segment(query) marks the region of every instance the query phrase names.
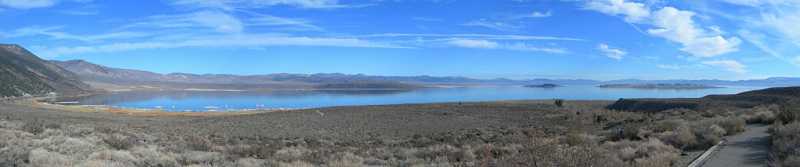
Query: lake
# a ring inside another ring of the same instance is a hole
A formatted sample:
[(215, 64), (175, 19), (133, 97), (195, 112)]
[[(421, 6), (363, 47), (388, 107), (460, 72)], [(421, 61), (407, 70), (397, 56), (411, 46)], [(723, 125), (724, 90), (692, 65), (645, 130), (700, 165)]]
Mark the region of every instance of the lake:
[(601, 88), (587, 85), (585, 86), (569, 86), (553, 88), (527, 88), (519, 86), (502, 86), (426, 89), (406, 91), (372, 90), (330, 91), (313, 91), (295, 90), (256, 92), (238, 91), (207, 91), (123, 92), (104, 94), (65, 100), (63, 101), (75, 101), (82, 105), (106, 105), (124, 108), (151, 109), (160, 109), (168, 111), (223, 111), (253, 109), (292, 109), (337, 106), (391, 104), (483, 101), (537, 99), (598, 100), (615, 100), (621, 98), (691, 98), (714, 94), (733, 94), (762, 88), (764, 87), (731, 87), (708, 89), (680, 90)]

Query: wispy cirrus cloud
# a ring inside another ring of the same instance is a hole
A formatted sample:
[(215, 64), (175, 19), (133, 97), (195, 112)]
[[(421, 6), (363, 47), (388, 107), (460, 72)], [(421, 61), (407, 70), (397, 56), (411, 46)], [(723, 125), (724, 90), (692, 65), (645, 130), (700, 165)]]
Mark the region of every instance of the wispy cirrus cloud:
[(55, 57), (63, 55), (70, 55), (92, 53), (106, 53), (153, 49), (189, 48), (194, 47), (258, 47), (281, 46), (310, 46), (333, 47), (370, 48), (409, 48), (407, 47), (353, 38), (336, 38), (314, 37), (305, 37), (283, 36), (251, 34), (245, 35), (225, 35), (203, 36), (197, 36), (186, 39), (140, 42), (119, 42), (96, 45), (74, 46), (66, 47), (62, 46), (58, 47), (43, 47), (35, 48), (35, 52), (46, 57)]
[(492, 49), (496, 48), (500, 45), (499, 44), (495, 42), (486, 40), (464, 39), (454, 39), (447, 42), (449, 44), (455, 46), (469, 48), (475, 48)]
[(311, 21), (305, 19), (293, 18), (280, 17), (271, 15), (263, 14), (252, 12), (247, 12), (254, 16), (248, 19), (245, 24), (248, 26), (258, 26), (279, 27), (284, 28), (289, 30), (300, 31), (323, 31), (324, 29), (311, 23)]
[(494, 41), (479, 39), (461, 39), (457, 38), (455, 39), (451, 39), (448, 41), (446, 41), (446, 44), (453, 46), (465, 48), (484, 49), (494, 49), (515, 51), (530, 52), (539, 52), (555, 54), (565, 54), (569, 52), (565, 49), (561, 48), (544, 47), (540, 47), (520, 42), (506, 43), (501, 43)]
[(224, 10), (246, 9), (259, 8), (282, 5), (310, 9), (325, 9), (348, 8), (371, 6), (371, 4), (343, 4), (336, 0), (177, 0), (172, 3), (175, 5), (185, 6), (197, 8), (214, 8)]
[(414, 38), (421, 37), (428, 37), (451, 38), (477, 38), (493, 40), (542, 40), (565, 41), (586, 41), (585, 39), (569, 37), (547, 36), (523, 35), (515, 35), (493, 34), (444, 34), (406, 33), (384, 33), (380, 34), (375, 34), (359, 35), (358, 37), (370, 38), (389, 37), (410, 37)]
[(49, 7), (55, 5), (59, 1), (55, 0), (0, 0), (0, 6), (17, 9), (25, 9), (40, 8)]
[(516, 19), (533, 18), (544, 18), (551, 17), (552, 15), (552, 11), (548, 11), (550, 10), (543, 12), (539, 11), (535, 11), (527, 14), (518, 15), (512, 18)]
[(746, 66), (739, 62), (734, 60), (715, 60), (711, 61), (703, 61), (702, 64), (723, 69), (724, 70), (741, 74), (747, 73)]
[(487, 19), (480, 19), (461, 24), (464, 26), (482, 27), (485, 28), (492, 29), (500, 31), (515, 31), (523, 27), (521, 26), (515, 25), (502, 21), (494, 21)]
[(150, 33), (134, 32), (125, 31), (117, 32), (85, 35), (81, 35), (69, 33), (62, 31), (63, 26), (57, 26), (45, 27), (33, 26), (31, 27), (25, 27), (17, 29), (15, 31), (8, 33), (2, 33), (4, 37), (11, 38), (27, 37), (38, 36), (43, 36), (58, 40), (74, 40), (86, 42), (99, 42), (104, 40), (121, 39), (126, 39), (144, 37), (150, 36)]
[(156, 15), (148, 17), (141, 21), (122, 26), (123, 29), (132, 28), (146, 28), (150, 29), (157, 28), (210, 28), (218, 32), (227, 33), (238, 33), (243, 31), (244, 27), (244, 23), (236, 17), (227, 13), (211, 10), (204, 10), (185, 14), (167, 15)]
[(92, 2), (92, 0), (0, 0), (0, 7), (4, 7), (14, 9), (19, 9), (26, 10), (24, 9), (44, 8), (51, 7), (56, 5), (59, 3), (64, 2), (68, 2), (85, 3)]

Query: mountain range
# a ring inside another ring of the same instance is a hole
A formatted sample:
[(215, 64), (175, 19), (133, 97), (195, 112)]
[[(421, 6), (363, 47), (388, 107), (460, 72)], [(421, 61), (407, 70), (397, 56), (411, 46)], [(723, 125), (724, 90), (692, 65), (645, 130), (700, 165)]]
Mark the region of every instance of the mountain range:
[(355, 83), (390, 83), (427, 86), (444, 86), (497, 85), (521, 85), (544, 84), (573, 85), (635, 84), (688, 84), (722, 86), (791, 86), (800, 85), (800, 78), (778, 77), (763, 79), (729, 81), (731, 80), (648, 80), (630, 79), (605, 81), (584, 79), (540, 79), (518, 80), (501, 78), (493, 79), (477, 79), (464, 77), (412, 76), (380, 76), (357, 74), (325, 73), (311, 74), (297, 74), (283, 73), (259, 75), (204, 74), (175, 73), (163, 74), (145, 71), (108, 67), (81, 60), (70, 60), (68, 61), (51, 61), (54, 63), (78, 75), (83, 81), (120, 84), (165, 83), (200, 84), (209, 84), (224, 85), (228, 84), (249, 85), (280, 85), (295, 84), (295, 87), (303, 87), (311, 85)]
[(175, 73), (163, 74), (141, 70), (128, 69), (109, 67), (81, 60), (58, 61), (54, 60), (49, 61), (41, 59), (24, 48), (18, 45), (0, 44), (0, 97), (9, 97), (47, 94), (52, 92), (66, 94), (75, 94), (98, 90), (184, 90), (189, 89), (200, 90), (217, 89), (231, 90), (309, 89), (400, 89), (404, 90), (431, 87), (464, 86), (495, 85), (534, 85), (538, 84), (575, 85), (636, 84), (689, 84), (719, 86), (761, 86), (768, 87), (800, 85), (800, 78), (782, 77), (777, 77), (762, 79), (728, 81), (730, 80), (644, 80), (632, 79), (604, 81), (584, 79), (536, 79), (518, 80), (501, 78), (493, 79), (477, 79), (464, 77), (416, 76), (381, 76), (357, 74), (326, 73), (310, 74), (298, 74), (282, 73), (258, 75), (206, 74)]
[(90, 87), (79, 80), (77, 75), (54, 64), (48, 61), (41, 59), (19, 45), (0, 44), (0, 97), (8, 97), (31, 96), (42, 95), (51, 93), (72, 94), (79, 94), (90, 90)]

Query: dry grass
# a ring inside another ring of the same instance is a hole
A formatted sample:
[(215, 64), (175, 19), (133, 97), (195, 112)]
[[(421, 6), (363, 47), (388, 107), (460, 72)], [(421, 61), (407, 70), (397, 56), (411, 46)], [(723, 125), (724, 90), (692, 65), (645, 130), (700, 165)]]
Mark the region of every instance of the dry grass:
[[(551, 101), (537, 103), (510, 101), (499, 104), (481, 103), (458, 104), (454, 110), (452, 104), (437, 104), (414, 106), (401, 106), (403, 110), (411, 110), (425, 113), (425, 118), (448, 121), (452, 119), (491, 121), (512, 120), (526, 124), (500, 124), (514, 126), (489, 126), (452, 129), (447, 131), (426, 131), (422, 129), (414, 135), (383, 136), (379, 134), (361, 138), (293, 137), (267, 137), (259, 135), (232, 135), (224, 133), (174, 133), (152, 134), (146, 129), (131, 125), (95, 127), (64, 123), (51, 126), (43, 122), (35, 126), (27, 125), (22, 121), (0, 120), (0, 166), (62, 165), (133, 166), (383, 166), (616, 166), (627, 167), (650, 166), (674, 166), (678, 160), (681, 150), (701, 149), (727, 135), (743, 131), (744, 119), (732, 115), (710, 114), (687, 110), (675, 110), (659, 113), (619, 112), (602, 109), (603, 103), (587, 104), (571, 102), (559, 108)], [(247, 117), (250, 122), (235, 122), (221, 125), (234, 127), (251, 125), (256, 121), (262, 121), (263, 117)], [(347, 113), (350, 108), (333, 108), (326, 111), (326, 118), (336, 116), (336, 112)], [(388, 112), (397, 107), (373, 106), (366, 109)], [(42, 127), (42, 131), (36, 133), (26, 132), (25, 126)], [(271, 125), (287, 128), (296, 128), (285, 122), (277, 122)], [(298, 116), (306, 116), (319, 121), (326, 121), (316, 114)], [(499, 117), (499, 114), (518, 114), (518, 118)], [(198, 121), (224, 121), (208, 118), (197, 118)], [(284, 116), (288, 113), (270, 113), (274, 116)], [(497, 110), (505, 111), (491, 114), (483, 114)], [(354, 120), (345, 124), (360, 124)], [(371, 114), (380, 112), (364, 112)]]

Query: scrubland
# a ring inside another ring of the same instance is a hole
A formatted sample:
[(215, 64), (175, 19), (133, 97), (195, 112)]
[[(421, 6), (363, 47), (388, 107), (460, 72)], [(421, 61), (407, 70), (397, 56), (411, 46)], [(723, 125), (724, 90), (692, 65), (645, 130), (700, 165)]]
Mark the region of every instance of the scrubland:
[[(800, 115), (786, 116), (780, 107), (773, 105), (750, 108), (722, 108), (700, 111), (677, 109), (660, 112), (633, 112), (608, 110), (603, 107), (611, 102), (601, 101), (564, 101), (560, 108), (551, 101), (516, 101), (510, 102), (458, 103), (339, 107), (247, 115), (194, 117), (143, 117), (104, 113), (85, 113), (14, 107), (0, 107), (0, 166), (284, 166), (547, 166), (667, 167), (686, 165), (698, 152), (715, 144), (724, 136), (743, 132), (746, 123), (767, 123)], [(793, 141), (800, 132), (800, 123), (776, 125), (774, 142), (786, 145), (798, 145)], [(774, 153), (778, 163), (790, 164), (800, 161), (793, 149)]]
[(800, 166), (800, 140), (800, 107), (796, 103), (790, 103), (781, 108), (780, 112), (775, 115), (774, 123), (770, 129), (772, 146), (770, 156), (770, 165), (778, 167), (784, 166), (789, 167), (796, 166)]

